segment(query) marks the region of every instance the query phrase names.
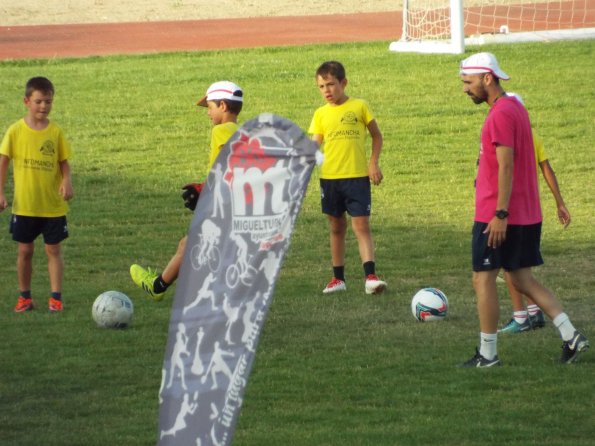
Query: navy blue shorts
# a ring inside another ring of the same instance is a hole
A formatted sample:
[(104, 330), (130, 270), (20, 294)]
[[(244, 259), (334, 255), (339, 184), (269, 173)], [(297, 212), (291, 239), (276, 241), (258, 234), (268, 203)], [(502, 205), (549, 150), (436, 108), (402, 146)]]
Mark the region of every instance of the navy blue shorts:
[(537, 266), (543, 264), (543, 260), (540, 251), (541, 227), (541, 223), (530, 225), (508, 225), (506, 233), (506, 240), (501, 246), (495, 249), (487, 246), (488, 234), (483, 233), (487, 227), (487, 223), (475, 222), (473, 227), (472, 236), (472, 257), (473, 271), (477, 272), (503, 268), (508, 271), (513, 271), (518, 269)]
[(41, 234), (43, 234), (45, 244), (52, 245), (58, 244), (69, 236), (68, 231), (66, 216), (56, 217), (35, 217), (15, 215), (13, 214), (11, 218), (9, 231), (12, 235), (13, 240), (20, 243), (32, 243)]
[(320, 179), (321, 197), (322, 213), (336, 217), (340, 217), (347, 211), (351, 217), (369, 216), (371, 211), (371, 199), (370, 180), (368, 176), (356, 178), (346, 179)]

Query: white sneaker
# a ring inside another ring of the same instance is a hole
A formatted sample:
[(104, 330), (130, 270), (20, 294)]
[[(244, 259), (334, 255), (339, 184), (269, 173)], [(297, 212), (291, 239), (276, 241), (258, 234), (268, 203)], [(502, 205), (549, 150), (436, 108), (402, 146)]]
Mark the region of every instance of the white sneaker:
[(371, 274), (367, 276), (365, 283), (365, 290), (366, 294), (381, 294), (385, 290), (387, 286), (387, 282), (380, 280), (375, 274)]
[(342, 291), (346, 291), (346, 285), (344, 281), (333, 277), (332, 279), (326, 286), (323, 290), (323, 294), (327, 294)]

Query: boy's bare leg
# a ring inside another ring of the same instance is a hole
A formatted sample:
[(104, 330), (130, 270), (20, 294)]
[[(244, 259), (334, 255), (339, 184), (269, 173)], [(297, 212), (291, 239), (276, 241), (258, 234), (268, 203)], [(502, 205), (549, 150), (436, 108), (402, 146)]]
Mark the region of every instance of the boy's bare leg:
[(521, 333), (529, 330), (532, 328), (527, 309), (524, 304), (524, 295), (516, 288), (512, 282), (512, 279), (509, 272), (505, 271), (504, 274), (505, 281), (508, 289), (513, 310), (512, 313), (512, 317), (505, 326), (499, 329), (499, 333)]
[(31, 289), (32, 267), (32, 260), (34, 252), (34, 243), (18, 243), (17, 262), (17, 274), (19, 289), (21, 291), (27, 291)]
[(352, 217), (352, 227), (358, 241), (359, 252), (366, 279), (365, 282), (365, 290), (366, 294), (380, 294), (386, 289), (387, 283), (376, 276), (375, 271), (375, 259), (374, 246), (369, 223), (369, 216)]
[(187, 240), (187, 236), (184, 236), (179, 242), (176, 252), (167, 265), (161, 274), (162, 280), (168, 284), (172, 284), (177, 278), (182, 264)]
[(45, 246), (45, 250), (48, 260), (48, 269), (51, 291), (54, 292), (61, 292), (62, 288), (63, 273), (64, 267), (61, 252), (61, 245), (59, 244), (50, 245), (46, 244)]
[(158, 301), (162, 300), (167, 289), (174, 283), (178, 276), (183, 260), (187, 239), (185, 235), (179, 242), (176, 251), (160, 275), (150, 269), (146, 269), (137, 264), (133, 264), (130, 268), (130, 275), (135, 284), (142, 289), (154, 299)]
[(513, 312), (524, 311), (525, 309), (523, 302), (523, 295), (516, 289), (512, 283), (512, 280), (508, 272), (505, 272), (504, 275), (510, 296)]
[(374, 251), (374, 247), (369, 222), (369, 216), (362, 216), (360, 217), (352, 217), (352, 228), (357, 239), (361, 261), (364, 263), (370, 261), (374, 261), (375, 257)]
[[(541, 310), (534, 300), (529, 297), (522, 294), (516, 289), (508, 272), (505, 272), (505, 277), (511, 300), (513, 311), (513, 319), (503, 328), (499, 331), (506, 332), (518, 333), (532, 329), (537, 329), (545, 326), (545, 320)], [(524, 321), (529, 320), (528, 324)], [(526, 302), (526, 307), (523, 303)]]
[(330, 224), (330, 248), (331, 252), (332, 266), (343, 266), (345, 261), (345, 242), (347, 223), (345, 213), (339, 217), (328, 215), (328, 219)]

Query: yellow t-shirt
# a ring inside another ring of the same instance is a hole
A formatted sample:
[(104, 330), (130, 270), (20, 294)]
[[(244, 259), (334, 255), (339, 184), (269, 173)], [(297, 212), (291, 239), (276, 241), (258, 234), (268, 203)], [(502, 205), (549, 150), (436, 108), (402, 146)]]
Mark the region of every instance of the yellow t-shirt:
[(66, 215), (68, 208), (67, 202), (63, 199), (59, 192), (62, 176), (60, 168), (60, 162), (68, 159), (71, 155), (71, 150), (62, 130), (56, 125), (50, 122), (46, 128), (38, 131), (30, 128), (22, 118), (8, 128), (0, 146), (0, 153), (10, 158), (13, 163), (14, 193), (12, 212), (17, 215), (39, 217), (58, 217)]
[(548, 159), (546, 154), (545, 151), (544, 145), (540, 138), (533, 131), (533, 137), (535, 153), (535, 154), (537, 166), (538, 170), (539, 168), (540, 163)]
[(320, 170), (320, 178), (327, 179), (340, 179), (364, 177), (368, 176), (368, 165), (366, 155), (365, 141), (367, 134), (367, 126), (374, 118), (366, 102), (362, 100), (350, 98), (338, 107), (326, 104), (315, 111), (308, 133), (315, 135), (323, 135), (323, 145), (324, 161)]
[(221, 149), (229, 139), (236, 131), (239, 127), (238, 123), (234, 122), (227, 122), (225, 123), (219, 124), (213, 127), (211, 133), (211, 138), (209, 160), (207, 171), (207, 175), (208, 175)]

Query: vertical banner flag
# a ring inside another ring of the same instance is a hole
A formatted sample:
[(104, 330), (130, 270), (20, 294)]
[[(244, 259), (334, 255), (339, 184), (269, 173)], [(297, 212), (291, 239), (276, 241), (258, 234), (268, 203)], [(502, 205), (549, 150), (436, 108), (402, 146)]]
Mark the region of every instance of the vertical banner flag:
[(199, 199), (189, 231), (186, 249), (173, 303), (159, 395), (160, 406), (158, 436), (158, 446), (221, 446), (230, 444), (253, 362), (259, 337), (271, 302), (275, 283), (296, 221), (318, 152), (318, 145), (307, 137), (300, 128), (287, 119), (266, 113), (244, 123), (223, 147), (212, 168)]

